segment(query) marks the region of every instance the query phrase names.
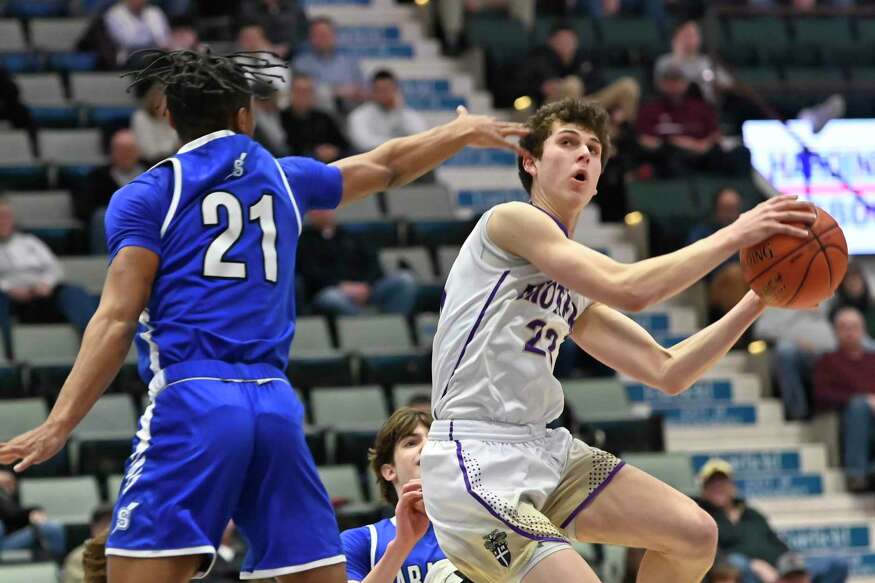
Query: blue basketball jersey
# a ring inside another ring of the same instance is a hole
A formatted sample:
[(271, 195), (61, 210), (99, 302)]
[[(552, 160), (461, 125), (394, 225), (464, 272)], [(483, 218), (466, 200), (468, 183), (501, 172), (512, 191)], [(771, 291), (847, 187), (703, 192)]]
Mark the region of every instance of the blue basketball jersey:
[(211, 376), (211, 361), (246, 364), (265, 364), (283, 372), (295, 330), (294, 274), (297, 245), (304, 215), (310, 208), (329, 209), (338, 206), (342, 192), (342, 179), (339, 169), (309, 159), (293, 157), (277, 159), (248, 136), (222, 130), (195, 140), (115, 193), (106, 212), (107, 243), (111, 259), (125, 246), (145, 247), (159, 255), (160, 262), (148, 306), (141, 316), (137, 337), (140, 374), (147, 384), (167, 366), (189, 362), (186, 374)]
[[(344, 554), (346, 554), (348, 581), (362, 581), (371, 571), (384, 555), (390, 542), (395, 539), (396, 533), (395, 517), (366, 526), (347, 530), (341, 533)], [(401, 570), (396, 577), (396, 583), (422, 583), (433, 564), (446, 558), (439, 546), (432, 525), (415, 546), (404, 562)]]

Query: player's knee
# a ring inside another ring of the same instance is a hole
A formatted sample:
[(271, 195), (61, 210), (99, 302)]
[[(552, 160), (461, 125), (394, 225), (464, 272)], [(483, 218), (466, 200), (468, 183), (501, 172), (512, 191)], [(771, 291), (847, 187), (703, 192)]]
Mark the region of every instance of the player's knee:
[(712, 517), (702, 509), (696, 507), (690, 512), (685, 525), (683, 552), (685, 556), (706, 561), (713, 561), (716, 552), (718, 537), (718, 531), (716, 523)]

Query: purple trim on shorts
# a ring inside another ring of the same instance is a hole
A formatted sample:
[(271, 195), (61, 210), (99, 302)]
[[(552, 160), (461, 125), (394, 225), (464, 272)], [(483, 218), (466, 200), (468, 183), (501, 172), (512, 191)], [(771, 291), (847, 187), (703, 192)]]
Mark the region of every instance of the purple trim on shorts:
[(530, 534), (520, 529), (504, 519), (484, 500), (472, 489), (464, 462), (461, 443), (460, 441), (455, 441), (459, 465), (462, 472), (467, 492), (482, 506), (493, 516), (517, 534), (531, 540), (546, 542), (552, 542), (567, 543), (567, 539), (555, 537), (542, 537)]
[(563, 529), (567, 527), (581, 511), (585, 509), (601, 492), (612, 480), (621, 468), (625, 466), (625, 462), (620, 461), (620, 463), (611, 470), (605, 480), (586, 497), (574, 510), (564, 522), (559, 526)]
[(505, 270), (501, 276), (487, 299), (476, 320), (470, 332), (462, 349), (456, 364), (444, 389), (441, 395), (441, 399), (446, 395), (449, 385), (453, 377), (465, 354), (467, 347), (473, 339), (481, 323), (487, 309), (493, 300), (498, 290), (505, 279), (511, 270)]
[(529, 204), (535, 208), (541, 211), (551, 218), (563, 232), (567, 239), (569, 236), (569, 232), (565, 225), (557, 218), (553, 215), (544, 209), (536, 205), (530, 201)]
[(453, 420), (450, 420), (449, 429), (449, 436), (448, 436), (450, 441), (453, 441)]

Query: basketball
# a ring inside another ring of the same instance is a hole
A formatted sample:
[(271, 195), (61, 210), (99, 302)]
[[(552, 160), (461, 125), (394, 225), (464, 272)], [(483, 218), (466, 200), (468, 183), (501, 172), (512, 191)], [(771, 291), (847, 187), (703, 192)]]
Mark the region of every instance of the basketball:
[(848, 250), (844, 234), (834, 218), (820, 208), (816, 207), (816, 219), (810, 228), (810, 235), (804, 239), (782, 234), (775, 235), (756, 245), (742, 249), (740, 255), (744, 278), (750, 286), (768, 305), (785, 308), (812, 308), (831, 296), (844, 278), (848, 261)]

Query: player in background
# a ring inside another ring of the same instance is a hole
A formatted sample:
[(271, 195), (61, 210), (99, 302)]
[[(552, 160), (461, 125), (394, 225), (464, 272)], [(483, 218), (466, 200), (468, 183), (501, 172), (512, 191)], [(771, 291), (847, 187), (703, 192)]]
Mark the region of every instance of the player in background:
[(395, 505), (395, 516), (369, 525), (344, 531), (341, 537), (347, 561), (347, 575), (350, 583), (423, 583), (432, 566), (446, 557), (438, 544), (428, 518), (422, 510), (422, 496), (420, 476), (420, 457), (432, 420), (430, 414), (408, 407), (402, 407), (395, 411), (379, 430), (369, 457), (383, 498), (389, 503)]
[(785, 196), (764, 202), (712, 236), (673, 253), (623, 265), (571, 239), (581, 211), (592, 199), (610, 148), (607, 112), (598, 105), (580, 100), (567, 100), (543, 106), (527, 123), (531, 131), (520, 143), (530, 153), (519, 158), (519, 175), (531, 201), (501, 204), (486, 212), (464, 244), (450, 272), (433, 348), (433, 423), (421, 459), (424, 503), (444, 553), (468, 578), (483, 583), (521, 580), (525, 583), (597, 582), (596, 574), (569, 544), (569, 539), (647, 549), (637, 579), (639, 583), (699, 583), (713, 562), (717, 538), (715, 522), (687, 496), (611, 455), (572, 438), (568, 430), (545, 427), (563, 411), (563, 392), (552, 371), (558, 347), (568, 334), (588, 353), (617, 371), (672, 395), (682, 392), (725, 355), (766, 306), (751, 292), (725, 316), (672, 348), (663, 348), (641, 327), (618, 310), (637, 311), (662, 301), (689, 287), (738, 250), (780, 232), (804, 238), (815, 217), (810, 205)]
[(169, 118), (186, 145), (113, 195), (106, 218), (110, 264), (99, 308), (86, 329), (77, 359), (46, 422), (0, 446), (0, 463), (14, 463), (18, 473), (55, 455), (118, 372), (136, 332), (141, 376), (149, 386), (150, 402), (141, 419), (120, 492), (106, 548), (110, 583), (178, 583), (208, 573), (226, 524), (232, 517), (250, 545), (241, 576), (245, 579), (277, 577), (282, 582), (345, 583), (344, 557), (334, 514), (303, 435), (303, 409), (284, 374), (295, 326), (294, 271), (297, 241), (307, 210), (332, 208), (414, 180), (466, 146), (511, 147), (506, 136), (525, 134), (520, 126), (461, 112), (454, 121), (414, 136), (390, 141), (371, 151), (327, 166), (307, 158), (274, 158), (253, 139), (253, 83), (267, 80), (269, 62), (247, 54), (246, 65), (234, 59), (189, 51), (155, 51), (148, 66), (135, 74), (135, 82), (159, 82), (165, 89)]

